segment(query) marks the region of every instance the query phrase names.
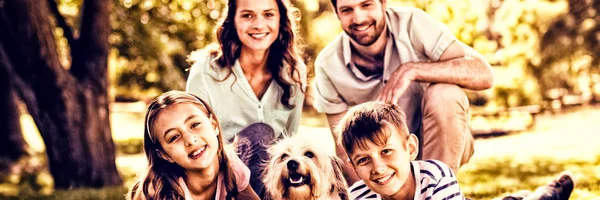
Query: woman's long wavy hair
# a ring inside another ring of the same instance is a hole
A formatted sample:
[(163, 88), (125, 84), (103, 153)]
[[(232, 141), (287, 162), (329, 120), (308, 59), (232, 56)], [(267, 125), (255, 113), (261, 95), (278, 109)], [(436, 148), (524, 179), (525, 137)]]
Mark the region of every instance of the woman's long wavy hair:
[(148, 161), (148, 170), (132, 188), (129, 198), (133, 199), (141, 186), (141, 195), (148, 199), (174, 199), (181, 200), (185, 199), (184, 191), (178, 181), (179, 178), (185, 175), (182, 167), (175, 163), (168, 162), (159, 155), (159, 151), (164, 153), (163, 148), (151, 131), (153, 123), (160, 112), (165, 108), (172, 105), (184, 103), (188, 103), (196, 105), (209, 118), (220, 133), (217, 136), (219, 144), (217, 154), (219, 165), (219, 176), (222, 174), (227, 193), (227, 199), (232, 199), (238, 195), (238, 187), (235, 180), (236, 178), (233, 169), (230, 165), (230, 161), (223, 148), (224, 145), (222, 137), (222, 132), (218, 120), (213, 111), (205, 101), (195, 95), (180, 91), (169, 91), (155, 98), (148, 107), (145, 117), (144, 139), (143, 148)]
[[(279, 34), (277, 38), (269, 48), (266, 65), (276, 83), (284, 90), (280, 100), (283, 105), (288, 108), (292, 108), (296, 105), (291, 105), (289, 100), (295, 91), (293, 89), (296, 84), (302, 85), (301, 75), (296, 66), (299, 58), (300, 51), (297, 47), (298, 34), (299, 11), (286, 0), (276, 0), (280, 14), (280, 23)], [(233, 66), (236, 60), (240, 56), (242, 44), (237, 34), (234, 20), (237, 7), (237, 0), (229, 0), (226, 10), (226, 14), (220, 23), (216, 33), (220, 48), (212, 54), (216, 56), (216, 61), (220, 67), (224, 68)], [(230, 69), (230, 74), (222, 80), (224, 80), (233, 73)]]

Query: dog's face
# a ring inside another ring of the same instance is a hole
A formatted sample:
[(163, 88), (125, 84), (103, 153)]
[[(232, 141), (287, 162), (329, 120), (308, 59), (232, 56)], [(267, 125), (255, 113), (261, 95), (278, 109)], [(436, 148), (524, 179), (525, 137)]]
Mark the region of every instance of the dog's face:
[(330, 199), (335, 196), (339, 200), (339, 192), (345, 192), (347, 187), (341, 171), (343, 164), (341, 160), (331, 153), (329, 153), (323, 148), (310, 139), (296, 136), (284, 139), (269, 148), (270, 159), (265, 169), (264, 183), (268, 193), (275, 199)]

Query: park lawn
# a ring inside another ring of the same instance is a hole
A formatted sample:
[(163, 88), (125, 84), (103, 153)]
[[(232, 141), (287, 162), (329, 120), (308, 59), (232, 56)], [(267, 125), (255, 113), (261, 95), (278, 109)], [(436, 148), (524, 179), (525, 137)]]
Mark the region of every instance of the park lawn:
[[(487, 138), (478, 138), (475, 142), (475, 153), (470, 162), (459, 171), (458, 176), (461, 187), (466, 196), (473, 199), (494, 199), (510, 193), (525, 189), (531, 190), (552, 180), (562, 172), (566, 170), (570, 171), (576, 181), (576, 187), (570, 199), (600, 199), (600, 145), (596, 145), (600, 139), (596, 132), (600, 129), (600, 123), (596, 123), (600, 116), (600, 107), (585, 107), (578, 110), (556, 115), (543, 115), (537, 117), (535, 127), (528, 131), (502, 136)], [(124, 180), (124, 187), (116, 187), (97, 189), (56, 190), (49, 195), (41, 195), (29, 186), (18, 188), (16, 195), (14, 185), (0, 184), (0, 199), (123, 199), (124, 195), (138, 173), (144, 170), (146, 163), (145, 158), (142, 153), (132, 154), (118, 152), (116, 164)], [(114, 113), (111, 117), (113, 128), (113, 138), (118, 145), (129, 146), (134, 142), (137, 149), (143, 132), (143, 118), (140, 114), (124, 113)], [(309, 137), (320, 136), (324, 134), (329, 135), (328, 129), (324, 127), (310, 127), (305, 122), (299, 131)], [(30, 128), (25, 128), (26, 139), (30, 144), (35, 143), (37, 132), (31, 133)], [(325, 147), (333, 150), (331, 139), (324, 139)]]
[(542, 156), (525, 159), (516, 160), (511, 157), (491, 157), (485, 160), (480, 160), (473, 162), (461, 169), (458, 175), (461, 187), (466, 196), (473, 199), (491, 199), (496, 198), (525, 189), (533, 191), (539, 186), (544, 185), (553, 180), (563, 171), (567, 170), (571, 172), (576, 181), (576, 185), (570, 199), (600, 199), (600, 155), (597, 155), (595, 159), (590, 160), (574, 159), (567, 159), (565, 160)]
[(42, 195), (36, 192), (29, 188), (25, 189), (17, 196), (0, 196), (0, 199), (39, 200), (100, 200), (125, 199), (125, 193), (128, 191), (123, 187), (106, 187), (101, 189), (85, 189), (63, 190), (55, 190), (52, 194), (48, 195)]
[[(576, 178), (577, 185), (570, 199), (600, 199), (600, 154), (593, 160), (580, 160), (576, 159), (564, 160), (559, 160), (546, 157), (537, 157), (530, 160), (522, 160), (516, 161), (509, 157), (492, 157), (485, 161), (474, 161), (461, 170), (458, 176), (461, 187), (466, 196), (472, 199), (491, 199), (499, 197), (521, 189), (526, 189), (533, 190), (540, 185), (544, 184), (554, 179), (562, 170), (570, 170)], [(57, 190), (49, 196), (37, 194), (31, 189), (27, 189), (18, 196), (0, 196), (0, 199), (53, 199), (57, 200), (68, 199), (124, 199), (124, 195), (127, 191), (125, 187), (94, 189)], [(120, 166), (120, 171), (123, 171), (123, 166)]]
[(570, 171), (576, 182), (576, 187), (570, 199), (600, 199), (600, 150), (598, 129), (600, 131), (600, 106), (590, 106), (576, 109), (555, 115), (543, 115), (537, 117), (535, 127), (525, 132), (490, 138), (478, 138), (475, 143), (475, 153), (470, 162), (459, 171), (459, 182), (465, 194), (474, 199), (488, 199), (504, 195), (524, 189), (532, 190), (553, 180), (563, 171)]

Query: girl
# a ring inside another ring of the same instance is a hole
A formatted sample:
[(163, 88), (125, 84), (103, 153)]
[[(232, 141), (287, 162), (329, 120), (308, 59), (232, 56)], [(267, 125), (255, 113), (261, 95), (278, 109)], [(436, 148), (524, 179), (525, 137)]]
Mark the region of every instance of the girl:
[(148, 170), (141, 180), (134, 185), (128, 197), (132, 199), (223, 199), (259, 199), (252, 188), (248, 187), (250, 174), (249, 170), (234, 153), (229, 153), (223, 147), (222, 131), (218, 120), (211, 108), (200, 98), (194, 95), (179, 91), (170, 91), (159, 96), (152, 101), (146, 112), (144, 134), (144, 151), (149, 164)]
[(239, 155), (252, 172), (251, 185), (260, 196), (265, 193), (259, 175), (263, 173), (260, 164), (260, 160), (268, 160), (265, 149), (272, 141), (283, 133), (295, 133), (298, 128), (302, 111), (306, 81), (305, 65), (299, 58), (296, 47), (295, 28), (299, 17), (293, 17), (293, 7), (289, 6), (287, 0), (229, 0), (225, 17), (219, 25), (217, 37), (220, 46), (217, 50), (194, 53), (189, 57), (194, 63), (187, 81), (186, 90), (207, 100), (214, 109), (223, 126), (223, 136), (226, 141), (231, 142), (235, 139), (234, 145)]

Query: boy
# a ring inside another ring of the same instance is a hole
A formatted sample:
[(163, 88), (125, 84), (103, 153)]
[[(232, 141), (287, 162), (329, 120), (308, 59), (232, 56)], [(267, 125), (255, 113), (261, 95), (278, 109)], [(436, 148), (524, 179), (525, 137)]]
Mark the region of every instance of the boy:
[(349, 157), (347, 161), (361, 180), (352, 185), (348, 190), (352, 199), (465, 199), (452, 170), (445, 164), (437, 160), (414, 161), (418, 153), (418, 140), (416, 136), (408, 131), (405, 116), (398, 105), (379, 102), (367, 102), (351, 108), (340, 121), (336, 128), (336, 133), (341, 134), (339, 141)]

